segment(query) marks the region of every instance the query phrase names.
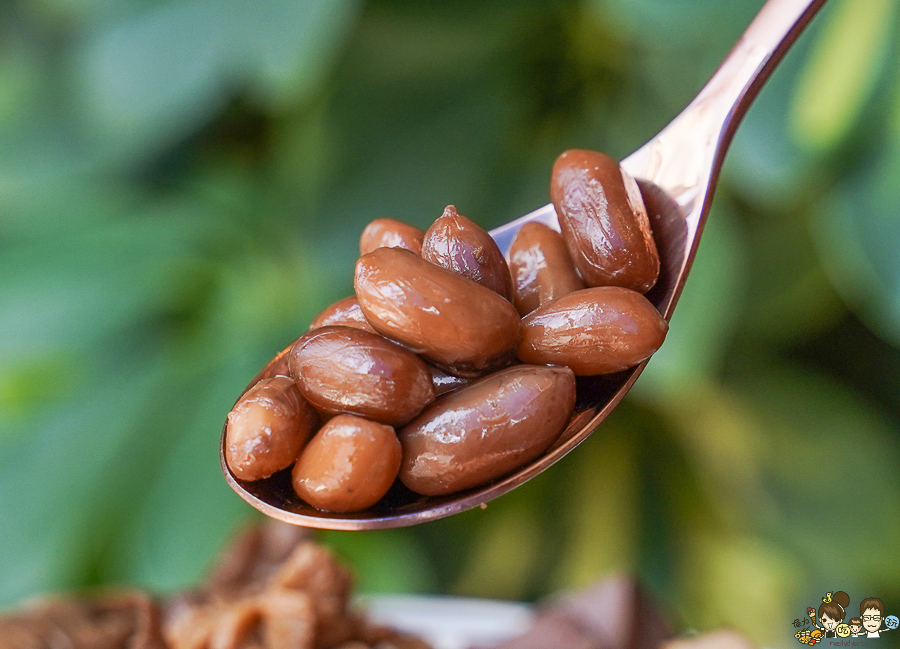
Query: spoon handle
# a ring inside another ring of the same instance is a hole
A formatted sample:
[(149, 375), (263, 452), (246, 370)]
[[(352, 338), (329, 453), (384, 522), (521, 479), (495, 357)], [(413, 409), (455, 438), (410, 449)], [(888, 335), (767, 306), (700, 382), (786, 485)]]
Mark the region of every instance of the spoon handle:
[(668, 318), (676, 304), (693, 261), (727, 148), (740, 121), (762, 86), (789, 48), (826, 0), (768, 0), (756, 17), (712, 77), (686, 109), (650, 141), (621, 162), (621, 166), (633, 177), (649, 181), (662, 190), (675, 203), (683, 218), (683, 232), (669, 256), (675, 264), (667, 271), (676, 279), (671, 291), (659, 305), (664, 316)]
[(737, 125), (767, 79), (788, 50), (826, 0), (769, 0), (747, 28), (731, 52), (692, 104), (709, 96), (720, 96), (716, 101), (732, 105), (732, 109), (724, 121), (729, 141)]
[(680, 205), (689, 221), (694, 220), (695, 231), (705, 210), (701, 209), (711, 196), (726, 149), (742, 117), (775, 67), (821, 6), (826, 0), (768, 0), (709, 81), (685, 110), (655, 137), (621, 163), (632, 176), (651, 181), (660, 187)]

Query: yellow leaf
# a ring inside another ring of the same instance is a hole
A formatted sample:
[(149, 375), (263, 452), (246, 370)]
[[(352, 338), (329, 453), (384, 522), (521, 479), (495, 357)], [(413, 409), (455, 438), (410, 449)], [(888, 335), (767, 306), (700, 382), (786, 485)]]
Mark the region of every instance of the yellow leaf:
[(465, 566), (452, 591), (461, 595), (492, 598), (517, 599), (525, 596), (535, 568), (541, 560), (540, 549), (540, 527), (534, 511), (525, 502), (516, 502), (514, 497), (492, 504), (492, 516), (483, 520), (473, 548), (466, 561)]
[(896, 5), (895, 0), (840, 0), (822, 30), (798, 82), (792, 102), (789, 118), (790, 133), (800, 146), (817, 151), (827, 150), (838, 144), (860, 118), (862, 110), (874, 90), (884, 62)]
[(560, 549), (560, 566), (552, 584), (559, 589), (583, 588), (615, 571), (632, 571), (638, 560), (639, 534), (639, 499), (638, 468), (634, 445), (624, 428), (606, 423), (601, 431), (597, 431), (572, 457), (570, 470), (574, 474), (568, 488), (574, 494), (560, 520), (561, 524), (568, 525), (568, 533)]

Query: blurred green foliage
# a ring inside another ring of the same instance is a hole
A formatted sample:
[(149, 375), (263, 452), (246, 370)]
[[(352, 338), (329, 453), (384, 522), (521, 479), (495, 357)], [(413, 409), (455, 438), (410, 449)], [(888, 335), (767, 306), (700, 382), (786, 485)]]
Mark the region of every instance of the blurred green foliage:
[[(216, 448), (225, 413), (250, 377), (324, 306), (349, 293), (357, 236), (366, 222), (385, 213), (425, 228), (449, 202), (488, 228), (545, 204), (552, 160), (567, 147), (595, 148), (622, 157), (653, 135), (693, 97), (761, 4), (760, 0), (613, 0), (426, 3), (407, 0), (34, 0), (5, 3), (0, 17), (0, 604), (43, 591), (125, 582), (167, 591), (192, 583), (237, 524), (253, 515), (220, 478)], [(772, 647), (793, 643), (790, 622), (826, 591), (840, 589), (900, 604), (900, 455), (900, 91), (897, 4), (891, 0), (831, 0), (764, 89), (733, 143), (696, 263), (664, 345), (627, 401), (574, 455), (488, 507), (414, 529), (322, 536), (354, 565), (364, 591), (425, 591), (529, 599), (622, 570), (639, 574), (683, 630), (732, 624)]]

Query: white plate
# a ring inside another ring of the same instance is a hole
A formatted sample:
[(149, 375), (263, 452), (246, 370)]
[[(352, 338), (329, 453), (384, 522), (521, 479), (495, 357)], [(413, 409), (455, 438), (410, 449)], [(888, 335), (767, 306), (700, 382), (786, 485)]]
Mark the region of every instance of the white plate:
[(434, 649), (467, 649), (471, 647), (494, 647), (527, 631), (535, 618), (531, 606), (517, 602), (433, 596), (378, 595), (360, 598), (360, 604), (374, 622), (420, 637), (433, 645)]

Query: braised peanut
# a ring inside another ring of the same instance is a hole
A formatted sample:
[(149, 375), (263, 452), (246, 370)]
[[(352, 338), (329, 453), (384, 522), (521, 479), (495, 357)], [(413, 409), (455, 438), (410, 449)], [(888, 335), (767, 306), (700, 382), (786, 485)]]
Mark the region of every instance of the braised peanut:
[[(315, 508), (337, 512), (359, 511), (378, 503), (398, 477), (408, 489), (425, 496), (442, 496), (502, 479), (547, 451), (567, 428), (576, 403), (576, 377), (622, 371), (646, 360), (663, 342), (669, 325), (642, 293), (653, 287), (661, 268), (639, 187), (610, 157), (589, 151), (573, 150), (562, 154), (554, 167), (551, 190), (562, 233), (535, 221), (521, 226), (510, 245), (508, 263), (489, 234), (449, 205), (426, 233), (392, 219), (373, 220), (362, 234), (354, 279), (355, 296), (334, 303), (314, 318), (309, 331), (273, 364), (269, 373), (290, 374), (260, 381), (228, 416), (228, 464), (239, 478), (252, 481), (294, 464), (292, 478), (295, 494)], [(277, 449), (252, 462), (234, 455), (264, 442)], [(283, 426), (268, 424), (289, 409), (298, 432), (288, 440)], [(323, 426), (307, 443), (314, 425)]]
[(585, 284), (578, 274), (561, 234), (545, 225), (537, 222), (525, 223), (516, 234), (509, 251), (509, 266), (514, 285), (514, 304), (521, 315), (525, 315), (541, 305), (571, 292), (585, 288)]
[(387, 217), (370, 222), (363, 231), (360, 241), (360, 254), (365, 255), (380, 247), (397, 247), (413, 251), (416, 255), (421, 254), (424, 232), (415, 227)]
[(233, 474), (239, 479), (248, 481), (259, 480), (291, 465), (318, 424), (318, 418), (314, 410), (303, 398), (292, 380), (287, 377), (277, 376), (261, 380), (244, 394), (228, 415), (226, 428), (225, 455), (226, 461)]
[(359, 302), (355, 296), (350, 296), (332, 304), (313, 319), (308, 330), (313, 330), (329, 325), (353, 327), (375, 333), (375, 331), (366, 320), (359, 306)]
[(323, 510), (341, 512), (358, 511), (374, 504), (384, 496), (397, 476), (401, 460), (401, 447), (393, 428), (351, 415), (341, 415), (329, 420), (308, 444), (297, 461), (292, 473), (293, 487), (298, 496), (311, 505)]
[(365, 317), (376, 330), (388, 338), (395, 340), (438, 365), (462, 376), (474, 376), (506, 362), (519, 339), (519, 316), (512, 304), (494, 292), (472, 281), (424, 260), (409, 251), (395, 248), (380, 248), (360, 258), (356, 264), (355, 290)]
[(645, 360), (657, 350), (666, 336), (668, 325), (653, 305), (643, 296), (635, 291), (619, 287), (596, 287), (574, 292), (541, 306), (523, 319), (523, 336), (518, 349), (518, 357), (525, 362), (555, 364), (568, 366), (578, 375), (595, 375), (627, 369)]
[(426, 232), (423, 242), (421, 256), (426, 260), (468, 278), (510, 300), (512, 296), (512, 282), (508, 266), (497, 244), (488, 233), (472, 221), (458, 213), (453, 205), (446, 207), (443, 213)]
[(545, 451), (562, 433), (572, 413), (575, 401), (575, 377), (569, 368), (519, 365), (494, 373), (440, 399), (397, 433), (404, 450), (399, 479), (410, 489), (424, 495), (442, 495), (479, 485), (499, 477), (525, 464)]
[(562, 232), (575, 265), (588, 286), (619, 286), (645, 293), (655, 284), (660, 271), (660, 263), (643, 200), (636, 182), (621, 169), (615, 160), (601, 153), (581, 150), (571, 150), (562, 154), (555, 163), (551, 183), (551, 197), (557, 212)]
[(290, 352), (289, 365), (291, 373), (304, 397), (314, 406), (332, 414), (354, 414), (392, 425), (401, 425), (408, 422), (436, 397), (430, 373), (424, 362), (411, 352), (377, 334), (349, 327), (326, 326), (307, 333), (297, 341)]

